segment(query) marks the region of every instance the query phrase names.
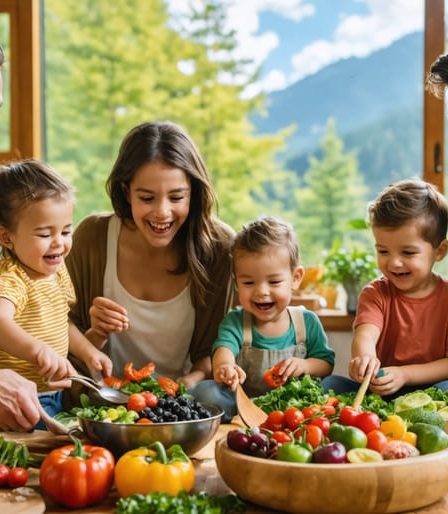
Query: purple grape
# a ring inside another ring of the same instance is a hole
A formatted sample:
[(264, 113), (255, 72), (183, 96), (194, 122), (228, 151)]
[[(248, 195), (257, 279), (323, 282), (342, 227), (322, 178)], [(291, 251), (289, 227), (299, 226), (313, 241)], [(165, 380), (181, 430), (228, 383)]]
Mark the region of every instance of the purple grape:
[(347, 462), (346, 457), (346, 450), (343, 444), (339, 442), (333, 442), (314, 451), (313, 456), (314, 462), (319, 463), (334, 464)]

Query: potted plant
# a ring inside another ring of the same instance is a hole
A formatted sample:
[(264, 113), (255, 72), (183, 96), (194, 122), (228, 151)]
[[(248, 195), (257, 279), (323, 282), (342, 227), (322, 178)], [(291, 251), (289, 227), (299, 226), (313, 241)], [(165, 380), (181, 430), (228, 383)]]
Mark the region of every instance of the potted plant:
[(323, 262), (325, 269), (322, 281), (333, 284), (341, 284), (345, 290), (347, 295), (347, 312), (351, 314), (356, 312), (358, 296), (363, 286), (375, 278), (379, 275), (379, 270), (377, 269), (376, 260), (372, 252), (362, 249), (357, 248), (349, 249), (342, 247), (337, 240), (329, 252), (325, 257)]

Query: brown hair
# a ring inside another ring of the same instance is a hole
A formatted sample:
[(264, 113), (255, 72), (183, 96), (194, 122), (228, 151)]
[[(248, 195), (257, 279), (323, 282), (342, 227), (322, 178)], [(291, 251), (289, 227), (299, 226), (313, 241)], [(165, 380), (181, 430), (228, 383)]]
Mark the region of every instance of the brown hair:
[(214, 241), (220, 237), (221, 230), (213, 214), (213, 210), (216, 200), (204, 161), (191, 138), (180, 126), (168, 121), (145, 122), (135, 127), (126, 135), (120, 147), (118, 155), (106, 184), (106, 188), (117, 216), (124, 222), (133, 223), (131, 207), (127, 197), (127, 191), (132, 180), (138, 169), (145, 164), (158, 161), (182, 170), (186, 173), (191, 185), (191, 197), (188, 218), (175, 237), (175, 244), (180, 257), (178, 265), (173, 273), (178, 274), (189, 271), (194, 289), (200, 299), (206, 291), (210, 279), (207, 268), (214, 258), (215, 247)]
[(232, 249), (233, 258), (235, 259), (235, 254), (240, 251), (252, 253), (259, 253), (268, 247), (276, 246), (277, 247), (286, 247), (289, 253), (291, 270), (295, 269), (299, 263), (299, 248), (296, 236), (293, 227), (288, 223), (273, 217), (264, 216), (243, 226), (241, 230), (236, 237)]
[(419, 223), (421, 230), (421, 236), (436, 249), (446, 237), (448, 218), (448, 210), (447, 203), (443, 195), (438, 192), (434, 186), (421, 180), (403, 180), (386, 187), (369, 206), (369, 216), (372, 226), (397, 228), (413, 221)]
[(10, 230), (13, 229), (21, 210), (31, 203), (50, 198), (60, 198), (64, 196), (73, 198), (73, 191), (71, 187), (56, 171), (43, 161), (28, 159), (0, 166), (0, 224)]

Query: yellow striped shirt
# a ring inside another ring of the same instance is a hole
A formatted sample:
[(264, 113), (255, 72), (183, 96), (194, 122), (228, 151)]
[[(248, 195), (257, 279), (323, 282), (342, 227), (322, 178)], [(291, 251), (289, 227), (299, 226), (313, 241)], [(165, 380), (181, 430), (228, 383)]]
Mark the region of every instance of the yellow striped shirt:
[[(5, 298), (12, 302), (15, 307), (14, 321), (28, 333), (50, 346), (60, 355), (66, 357), (68, 353), (68, 316), (69, 304), (75, 301), (74, 289), (64, 263), (55, 276), (47, 279), (32, 280), (18, 262), (8, 256), (0, 260), (0, 297)], [(49, 388), (37, 373), (33, 365), (28, 362), (12, 356), (0, 349), (0, 369), (7, 368), (12, 369), (37, 384), (38, 391), (43, 391)]]

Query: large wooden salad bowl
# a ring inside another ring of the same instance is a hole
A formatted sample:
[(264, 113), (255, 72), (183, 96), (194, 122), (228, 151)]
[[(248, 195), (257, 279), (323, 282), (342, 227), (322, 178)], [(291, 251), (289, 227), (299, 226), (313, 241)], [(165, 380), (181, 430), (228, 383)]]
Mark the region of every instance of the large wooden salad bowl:
[(284, 512), (295, 513), (347, 514), (392, 513), (412, 510), (432, 504), (448, 493), (448, 449), (436, 453), (405, 459), (363, 464), (297, 464), (253, 457), (238, 453), (228, 448), (225, 437), (216, 442), (215, 455), (218, 469), (226, 484), (243, 499), (257, 504)]

